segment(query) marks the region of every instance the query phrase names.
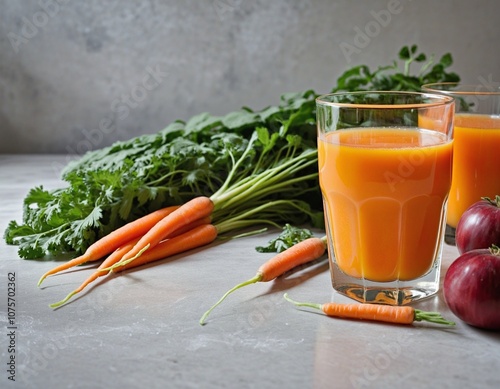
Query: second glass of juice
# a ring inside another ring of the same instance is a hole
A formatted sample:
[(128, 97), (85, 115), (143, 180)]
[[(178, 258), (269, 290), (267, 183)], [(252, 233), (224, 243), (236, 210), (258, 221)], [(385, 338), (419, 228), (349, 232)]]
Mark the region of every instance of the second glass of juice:
[(454, 99), (446, 96), (408, 92), (352, 92), (325, 95), (317, 98), (319, 180), (323, 197), (332, 283), (335, 290), (358, 301), (402, 305), (435, 294), (438, 290), (447, 201), (452, 178), (452, 133), (454, 110)]
[(447, 226), (445, 241), (450, 244), (455, 244), (455, 230), (462, 215), (471, 205), (485, 197), (493, 199), (500, 194), (500, 89), (492, 85), (463, 85), (456, 83), (438, 83), (424, 85), (422, 89), (431, 93), (439, 93), (455, 98), (454, 145), (453, 176), (448, 205)]

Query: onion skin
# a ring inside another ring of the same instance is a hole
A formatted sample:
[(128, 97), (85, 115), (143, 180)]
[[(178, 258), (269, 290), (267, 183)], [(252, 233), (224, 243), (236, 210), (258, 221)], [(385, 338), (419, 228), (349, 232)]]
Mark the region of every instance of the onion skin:
[(500, 258), (497, 251), (485, 249), (476, 249), (461, 255), (452, 263), (446, 273), (443, 285), (444, 298), (450, 309), (458, 318), (472, 326), (493, 330), (500, 330)]
[(455, 239), (457, 248), (460, 254), (476, 249), (486, 249), (494, 244), (500, 247), (500, 196), (496, 196), (494, 200), (487, 198), (477, 202), (469, 207), (462, 215), (457, 226)]

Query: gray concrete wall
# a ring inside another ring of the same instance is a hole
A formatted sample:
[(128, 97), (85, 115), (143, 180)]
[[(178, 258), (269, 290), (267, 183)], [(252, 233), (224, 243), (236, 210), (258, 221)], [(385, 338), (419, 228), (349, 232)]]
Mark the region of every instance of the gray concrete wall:
[[(500, 81), (499, 18), (500, 4), (499, 0), (412, 0), (333, 1), (327, 0), (190, 0), (184, 1), (164, 0), (89, 0), (0, 0), (0, 153), (81, 153), (141, 134), (155, 132), (176, 119), (186, 119), (195, 114), (206, 111), (216, 114), (224, 114), (245, 105), (258, 109), (277, 102), (282, 93), (313, 88), (319, 92), (328, 92), (343, 71), (356, 64), (383, 65), (394, 59), (401, 46), (416, 43), (425, 52), (440, 55), (451, 51), (455, 61), (453, 68), (467, 82)], [(361, 39), (359, 31), (370, 32), (368, 39)], [(356, 49), (348, 53), (342, 47)]]

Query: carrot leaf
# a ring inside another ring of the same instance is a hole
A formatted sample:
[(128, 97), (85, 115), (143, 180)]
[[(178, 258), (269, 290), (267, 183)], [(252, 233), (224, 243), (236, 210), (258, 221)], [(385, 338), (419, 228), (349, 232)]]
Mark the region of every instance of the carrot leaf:
[(312, 237), (313, 233), (309, 229), (296, 227), (286, 223), (281, 233), (275, 238), (269, 241), (267, 246), (257, 246), (256, 249), (257, 251), (262, 253), (275, 252), (282, 252), (296, 244), (304, 240)]
[(434, 312), (424, 311), (417, 309), (415, 309), (415, 313), (414, 320), (417, 321), (424, 321), (450, 326), (455, 326), (455, 322), (449, 321), (443, 318), (441, 314), (438, 312)]

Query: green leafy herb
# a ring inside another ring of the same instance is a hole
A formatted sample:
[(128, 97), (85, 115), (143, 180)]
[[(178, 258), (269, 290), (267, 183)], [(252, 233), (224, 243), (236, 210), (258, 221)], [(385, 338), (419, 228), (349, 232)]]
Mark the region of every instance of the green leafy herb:
[[(198, 195), (215, 196), (225, 205), (213, 213), (222, 232), (259, 223), (280, 227), (284, 223), (310, 223), (321, 228), (323, 222), (322, 207), (317, 175), (316, 133), (313, 110), (315, 95), (309, 92), (285, 95), (278, 106), (253, 112), (247, 108), (218, 117), (205, 113), (195, 116), (185, 123), (177, 121), (156, 134), (142, 136), (88, 153), (67, 165), (62, 175), (67, 187), (51, 191), (38, 187), (33, 189), (24, 200), (23, 224), (12, 221), (3, 235), (7, 243), (20, 245), (19, 256), (32, 260), (46, 255), (79, 254), (98, 239), (126, 223), (164, 206), (183, 203)], [(309, 110), (309, 115), (295, 115)]]
[[(457, 82), (461, 79), (456, 73), (446, 71), (453, 63), (452, 57), (450, 53), (443, 55), (437, 63), (433, 55), (429, 58), (423, 53), (419, 53), (417, 45), (405, 46), (399, 51), (399, 60), (403, 62), (394, 61), (391, 65), (379, 67), (373, 72), (365, 65), (356, 66), (348, 70), (341, 75), (337, 81), (337, 85), (331, 92), (372, 90), (385, 91), (421, 91), (421, 86), (428, 83), (447, 82)], [(420, 68), (413, 74), (411, 68), (413, 64), (420, 64)]]
[(293, 226), (287, 223), (283, 228), (283, 231), (275, 238), (269, 241), (267, 246), (260, 246), (256, 247), (257, 251), (262, 253), (273, 252), (281, 252), (304, 240), (312, 237), (313, 233), (309, 229), (305, 228), (301, 228)]

